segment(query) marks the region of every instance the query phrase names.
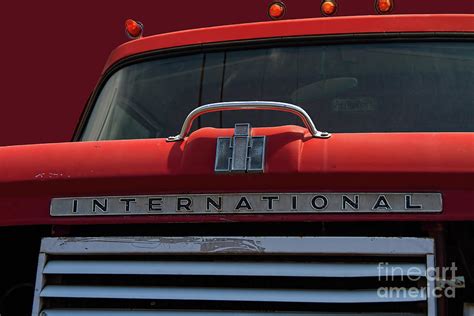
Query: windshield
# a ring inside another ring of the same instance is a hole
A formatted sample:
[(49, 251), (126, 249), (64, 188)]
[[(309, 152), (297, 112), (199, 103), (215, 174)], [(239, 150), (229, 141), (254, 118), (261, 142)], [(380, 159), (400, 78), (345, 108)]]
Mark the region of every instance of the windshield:
[[(144, 61), (121, 68), (110, 77), (99, 94), (82, 135), (82, 140), (117, 139), (133, 139), (163, 137), (177, 134), (187, 114), (199, 105), (223, 101), (252, 100), (277, 101), (292, 103), (304, 108), (310, 115), (319, 129), (334, 133), (369, 132), (427, 132), (474, 131), (474, 45), (469, 42), (397, 42), (279, 47), (212, 52)], [(207, 126), (220, 127), (231, 127), (236, 123), (250, 123), (254, 126), (270, 126), (292, 124), (302, 125), (300, 120), (290, 114), (270, 111), (238, 111), (206, 114), (195, 122), (195, 128)]]

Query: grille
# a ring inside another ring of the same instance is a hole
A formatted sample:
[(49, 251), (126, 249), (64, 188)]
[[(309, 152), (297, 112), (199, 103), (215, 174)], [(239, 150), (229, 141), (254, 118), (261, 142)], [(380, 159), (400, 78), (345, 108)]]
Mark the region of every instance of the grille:
[(321, 237), (103, 237), (97, 238), (46, 238), (42, 241), (35, 292), (33, 315), (52, 316), (105, 315), (271, 315), (436, 315), (436, 300), (427, 294), (434, 284), (425, 274), (434, 266), (434, 240), (417, 238)]

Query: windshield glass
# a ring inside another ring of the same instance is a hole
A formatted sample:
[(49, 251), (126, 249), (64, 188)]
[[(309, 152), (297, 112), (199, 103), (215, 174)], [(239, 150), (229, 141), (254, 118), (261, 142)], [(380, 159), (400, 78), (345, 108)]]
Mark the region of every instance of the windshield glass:
[[(334, 133), (345, 132), (424, 132), (474, 131), (474, 45), (469, 42), (447, 42), (398, 42), (278, 47), (203, 53), (150, 60), (124, 67), (114, 73), (103, 87), (95, 103), (82, 136), (82, 140), (117, 139), (130, 139), (164, 137), (177, 134), (187, 114), (199, 105), (223, 101), (252, 100), (277, 101), (292, 103), (303, 107), (313, 119), (318, 129)], [(236, 123), (250, 123), (254, 126), (270, 126), (292, 124), (302, 125), (300, 120), (290, 114), (270, 111), (238, 111), (207, 114), (196, 121), (195, 128), (207, 126), (220, 127), (232, 127)]]

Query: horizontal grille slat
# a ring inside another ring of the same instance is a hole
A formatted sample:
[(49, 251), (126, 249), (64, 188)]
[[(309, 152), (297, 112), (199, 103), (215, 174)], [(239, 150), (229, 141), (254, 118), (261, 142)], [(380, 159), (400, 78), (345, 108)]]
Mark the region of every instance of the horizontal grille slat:
[(374, 313), (370, 312), (366, 313), (342, 313), (320, 312), (277, 312), (243, 311), (214, 311), (210, 310), (204, 311), (200, 310), (176, 311), (169, 311), (165, 310), (161, 311), (137, 311), (104, 310), (94, 310), (90, 309), (86, 310), (66, 309), (60, 310), (47, 310), (43, 311), (41, 316), (111, 316), (109, 315), (118, 316), (197, 316), (204, 316), (208, 315), (217, 316), (226, 316), (230, 315), (235, 316), (259, 316), (266, 315), (289, 316), (303, 316), (307, 315), (322, 316), (360, 316), (364, 315), (375, 316), (420, 316), (423, 314), (415, 313)]
[(43, 274), (94, 274), (117, 275), (197, 275), (220, 276), (252, 276), (305, 277), (377, 277), (381, 275), (382, 268), (386, 271), (393, 271), (390, 276), (408, 276), (413, 277), (426, 275), (426, 269), (424, 264), (386, 263), (382, 266), (378, 263), (340, 263), (336, 262), (322, 263), (309, 263), (243, 262), (229, 262), (171, 261), (99, 261), (95, 260), (85, 261), (54, 260), (47, 263), (44, 269)]
[(166, 287), (140, 287), (118, 286), (73, 286), (47, 285), (40, 294), (41, 297), (72, 298), (98, 298), (121, 299), (147, 299), (170, 300), (194, 300), (217, 301), (274, 302), (313, 303), (370, 303), (393, 302), (409, 302), (426, 300), (424, 292), (420, 291), (418, 296), (398, 297), (390, 297), (384, 298), (379, 296), (376, 290), (311, 290), (289, 289), (254, 289), (246, 288), (242, 289), (230, 288), (208, 288), (204, 287), (198, 288)]

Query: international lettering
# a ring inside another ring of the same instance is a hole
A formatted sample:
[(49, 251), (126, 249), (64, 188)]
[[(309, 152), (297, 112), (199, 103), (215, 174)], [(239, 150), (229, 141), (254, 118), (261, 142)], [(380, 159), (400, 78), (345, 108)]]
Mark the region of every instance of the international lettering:
[(310, 213), (314, 214), (335, 213), (347, 214), (368, 213), (401, 213), (424, 212), (442, 212), (442, 198), (440, 193), (353, 193), (349, 192), (339, 193), (308, 193), (236, 193), (169, 195), (145, 196), (114, 196), (59, 198), (52, 199), (51, 216), (96, 216), (119, 215), (159, 215), (166, 214), (170, 215), (207, 214), (235, 214)]

